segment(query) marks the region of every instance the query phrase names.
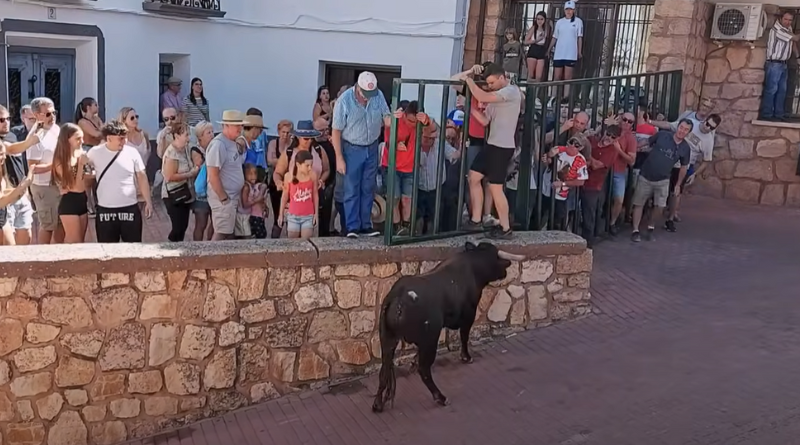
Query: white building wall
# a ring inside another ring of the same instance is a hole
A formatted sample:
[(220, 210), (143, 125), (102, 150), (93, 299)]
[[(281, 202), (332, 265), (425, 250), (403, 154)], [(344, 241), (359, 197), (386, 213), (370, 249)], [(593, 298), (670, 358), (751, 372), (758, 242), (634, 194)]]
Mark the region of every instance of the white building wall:
[[(122, 106), (136, 107), (143, 128), (153, 133), (158, 127), (159, 54), (187, 55), (176, 64), (176, 74), (184, 80), (184, 94), (188, 93), (190, 77), (202, 77), (211, 107), (212, 119), (218, 119), (224, 109), (258, 107), (264, 112), (265, 121), (273, 130), (279, 119), (301, 120), (310, 118), (317, 88), (323, 81), (320, 61), (347, 64), (400, 66), (404, 78), (443, 79), (450, 77), (462, 47), (465, 16), (456, 17), (458, 11), (466, 11), (465, 0), (408, 0), (404, 2), (357, 0), (334, 2), (327, 0), (221, 0), (225, 19), (180, 19), (146, 13), (141, 10), (141, 0), (101, 0), (76, 4), (50, 4), (20, 0), (0, 0), (0, 17), (47, 22), (47, 6), (56, 7), (56, 22), (95, 25), (103, 31), (105, 42), (106, 116), (113, 117)], [(93, 59), (85, 54), (93, 45), (78, 46), (76, 72), (76, 102), (85, 96), (97, 96)], [(440, 108), (441, 88), (428, 87), (426, 109), (437, 117)], [(407, 100), (416, 98), (416, 87), (405, 87), (403, 95)], [(9, 45), (25, 36), (6, 36)]]

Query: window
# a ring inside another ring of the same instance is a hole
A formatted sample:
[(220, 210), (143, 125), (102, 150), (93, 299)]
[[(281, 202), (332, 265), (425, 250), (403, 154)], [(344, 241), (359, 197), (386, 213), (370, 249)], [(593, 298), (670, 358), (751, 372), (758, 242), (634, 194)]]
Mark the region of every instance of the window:
[(161, 62), (159, 65), (159, 102), (158, 119), (160, 124), (164, 123), (161, 114), (161, 105), (160, 97), (168, 88), (168, 83), (169, 78), (173, 76), (174, 68), (173, 63), (168, 63)]

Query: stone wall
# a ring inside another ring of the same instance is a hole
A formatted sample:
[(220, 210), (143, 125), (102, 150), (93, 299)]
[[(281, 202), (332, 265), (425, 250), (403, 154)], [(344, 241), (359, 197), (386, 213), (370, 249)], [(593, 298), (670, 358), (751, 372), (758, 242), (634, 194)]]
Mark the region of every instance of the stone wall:
[(655, 3), (653, 20), (651, 25), (646, 68), (648, 72), (683, 70), (681, 109), (696, 107), (699, 102), (702, 86), (702, 80), (705, 64), (707, 28), (714, 6), (702, 0), (660, 0)]
[[(377, 370), (380, 344), (375, 329), (380, 302), (398, 278), (427, 272), (464, 245), (464, 238), (390, 249), (366, 240), (315, 239), (309, 242), (282, 240), (251, 242), (139, 245), (74, 245), (67, 250), (56, 246), (4, 247), (0, 275), (0, 425), (4, 445), (53, 445), (114, 444), (296, 391)], [(582, 239), (566, 233), (520, 233), (502, 248), (529, 258), (510, 267), (508, 278), (487, 288), (481, 303), (473, 339), (482, 340), (590, 313), (589, 284), (593, 258)], [(443, 336), (442, 343), (458, 344), (454, 336)]]
[(782, 124), (757, 125), (752, 123), (758, 115), (763, 87), (766, 52), (766, 36), (752, 48), (747, 44), (737, 43), (720, 49), (710, 44), (707, 72), (703, 89), (704, 96), (715, 99), (715, 110), (722, 116), (723, 120), (717, 134), (712, 177), (698, 183), (694, 188), (701, 194), (775, 206), (800, 206), (800, 176), (796, 176), (800, 138), (800, 128)]

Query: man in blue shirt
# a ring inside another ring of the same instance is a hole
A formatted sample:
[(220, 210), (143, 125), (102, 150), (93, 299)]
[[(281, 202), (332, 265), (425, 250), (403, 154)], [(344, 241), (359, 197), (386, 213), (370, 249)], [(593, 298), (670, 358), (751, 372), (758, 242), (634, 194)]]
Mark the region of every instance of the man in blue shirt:
[(360, 236), (376, 236), (380, 233), (372, 228), (371, 213), (379, 161), (378, 150), (379, 139), (383, 134), (384, 125), (389, 122), (390, 111), (383, 95), (377, 87), (377, 79), (373, 73), (366, 71), (360, 74), (356, 85), (343, 93), (336, 103), (334, 110), (331, 139), (336, 155), (336, 170), (344, 176), (344, 229), (347, 233), (347, 237), (354, 238)]
[[(266, 158), (266, 151), (269, 141), (269, 139), (266, 131), (269, 127), (262, 127), (258, 137), (252, 141), (247, 149), (245, 156), (245, 164), (249, 163), (255, 165), (258, 170), (258, 181), (266, 183), (268, 178), (271, 177)], [(246, 111), (246, 116), (256, 116), (263, 118), (261, 110), (257, 108), (251, 108)], [(245, 126), (245, 131), (248, 129)]]

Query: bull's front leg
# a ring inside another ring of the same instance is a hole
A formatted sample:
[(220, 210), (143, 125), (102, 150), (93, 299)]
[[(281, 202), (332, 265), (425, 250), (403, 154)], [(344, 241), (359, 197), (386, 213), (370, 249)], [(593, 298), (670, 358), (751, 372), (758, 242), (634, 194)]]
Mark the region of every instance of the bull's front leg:
[(469, 340), (472, 323), (468, 323), (460, 328), (460, 333), (461, 349), (460, 356), (462, 363), (467, 363), (465, 364), (473, 363), (473, 359), (469, 351)]

